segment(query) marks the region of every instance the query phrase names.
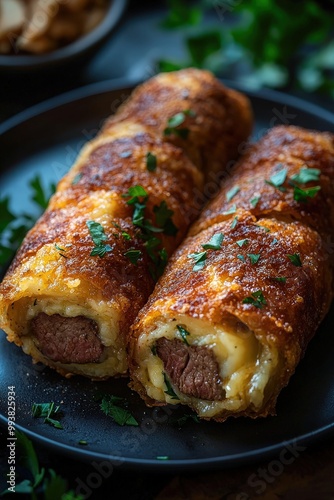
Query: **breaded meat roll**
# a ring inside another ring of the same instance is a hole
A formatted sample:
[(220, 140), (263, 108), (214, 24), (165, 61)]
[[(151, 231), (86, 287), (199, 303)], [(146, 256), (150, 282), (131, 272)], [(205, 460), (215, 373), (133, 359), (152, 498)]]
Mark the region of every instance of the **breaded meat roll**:
[(132, 384), (149, 405), (174, 404), (182, 403), (189, 406), (202, 418), (223, 421), (230, 416), (263, 417), (274, 413), (277, 397), (294, 372), (310, 341), (328, 310), (333, 296), (333, 257), (329, 244), (334, 227), (334, 136), (329, 133), (311, 132), (299, 128), (282, 126), (271, 130), (259, 143), (251, 147), (215, 200), (211, 202), (191, 229), (189, 235), (174, 254), (161, 280), (134, 325), (130, 351)]
[[(128, 367), (126, 353), (130, 327), (140, 309), (146, 302), (165, 266), (167, 259), (184, 237), (189, 225), (199, 211), (192, 193), (202, 190), (205, 170), (210, 168), (210, 145), (208, 141), (208, 161), (195, 166), (186, 152), (172, 141), (167, 141), (162, 128), (172, 117), (159, 111), (160, 127), (149, 127), (139, 114), (133, 114), (124, 120), (122, 116), (127, 107), (131, 108), (136, 94), (124, 106), (117, 120), (117, 115), (103, 129), (97, 137), (85, 146), (69, 173), (61, 180), (47, 210), (26, 237), (0, 287), (0, 325), (7, 334), (8, 340), (14, 342), (35, 360), (48, 365), (64, 375), (79, 374), (98, 379), (126, 373)], [(186, 71), (174, 74), (175, 92), (168, 88), (175, 110), (185, 114), (188, 138), (182, 141), (192, 140), (192, 127), (196, 128), (199, 120), (204, 138), (211, 133), (211, 121), (207, 126), (198, 104), (207, 94), (208, 79), (215, 90), (215, 108), (225, 110), (231, 92), (231, 101), (241, 102), (240, 109), (235, 105), (233, 120), (248, 120), (242, 140), (246, 140), (250, 130), (251, 114), (243, 114), (248, 105), (247, 98), (227, 89), (206, 72), (196, 72), (196, 87), (184, 111), (184, 99), (181, 90), (187, 92), (193, 78), (185, 79)], [(226, 140), (226, 155), (220, 164), (223, 170), (225, 158), (234, 158), (236, 149), (230, 147), (230, 136), (232, 129), (226, 132), (226, 123), (222, 123), (220, 133), (222, 141)], [(162, 92), (165, 85), (165, 76), (157, 76), (153, 81), (153, 88)], [(151, 115), (157, 121), (155, 107), (148, 103), (145, 115), (147, 121)], [(175, 135), (179, 125), (175, 124), (170, 135)], [(151, 102), (155, 102), (155, 95), (150, 95)]]

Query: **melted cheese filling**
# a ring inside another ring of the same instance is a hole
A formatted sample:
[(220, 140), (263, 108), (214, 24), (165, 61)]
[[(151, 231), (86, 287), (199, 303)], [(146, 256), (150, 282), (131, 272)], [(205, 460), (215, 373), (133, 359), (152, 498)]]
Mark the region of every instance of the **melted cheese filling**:
[[(127, 362), (125, 348), (119, 337), (119, 314), (111, 308), (109, 304), (88, 299), (83, 305), (74, 303), (58, 298), (56, 299), (43, 296), (36, 299), (26, 298), (17, 301), (11, 309), (10, 320), (18, 325), (24, 325), (24, 327), (19, 328), (23, 351), (35, 358), (47, 364), (63, 368), (66, 370), (92, 377), (103, 377), (112, 376), (118, 373), (124, 373), (127, 369)], [(58, 362), (53, 362), (46, 359), (36, 346), (33, 338), (30, 334), (29, 328), (30, 320), (42, 312), (50, 316), (57, 314), (66, 317), (84, 316), (93, 320), (97, 323), (99, 331), (99, 339), (105, 348), (102, 363), (86, 363), (82, 365), (75, 363), (70, 363), (66, 364)]]
[[(252, 405), (256, 408), (260, 408), (264, 400), (264, 392), (268, 382), (278, 363), (278, 353), (273, 349), (261, 344), (250, 330), (241, 333), (230, 327), (214, 326), (200, 320), (181, 316), (168, 322), (158, 323), (156, 327), (149, 335), (145, 332), (138, 339), (137, 361), (140, 366), (137, 376), (145, 387), (149, 397), (159, 401), (165, 401), (171, 404), (177, 404), (181, 402), (193, 406), (201, 417), (211, 417), (224, 410), (241, 411)], [(165, 393), (166, 389), (164, 381), (164, 366), (162, 360), (151, 350), (157, 339), (164, 337), (170, 340), (177, 338), (182, 340), (175, 325), (181, 325), (191, 333), (186, 337), (189, 345), (204, 346), (213, 351), (219, 366), (219, 372), (226, 395), (224, 401), (212, 401), (202, 400), (180, 393), (177, 387), (173, 387), (180, 401), (173, 399)]]

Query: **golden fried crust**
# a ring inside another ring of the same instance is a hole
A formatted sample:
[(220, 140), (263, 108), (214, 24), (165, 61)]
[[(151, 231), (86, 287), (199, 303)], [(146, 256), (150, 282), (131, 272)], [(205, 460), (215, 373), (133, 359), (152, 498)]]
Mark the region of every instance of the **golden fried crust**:
[[(138, 375), (140, 368), (138, 362), (137, 339), (176, 317), (187, 317), (203, 320), (214, 327), (228, 323), (230, 318), (236, 318), (246, 325), (262, 345), (275, 348), (279, 355), (279, 367), (268, 382), (263, 403), (260, 408), (249, 407), (235, 413), (227, 410), (212, 417), (219, 422), (230, 416), (265, 416), (275, 413), (275, 404), (280, 391), (289, 381), (315, 332), (328, 310), (333, 297), (333, 253), (330, 243), (334, 225), (333, 197), (334, 187), (334, 139), (332, 134), (309, 131), (300, 128), (280, 126), (271, 130), (258, 144), (252, 146), (236, 167), (216, 198), (210, 202), (190, 230), (186, 239), (174, 254), (148, 302), (141, 311), (134, 325), (130, 352), (131, 362), (130, 370), (134, 375), (132, 385), (150, 405), (162, 403), (149, 399)], [(307, 188), (317, 185), (321, 188), (314, 198), (301, 202), (294, 199), (293, 187), (289, 182), (292, 176), (300, 172), (301, 167), (320, 169), (320, 180), (307, 183)], [(202, 269), (194, 271), (194, 258), (190, 256), (204, 251), (203, 246), (217, 233), (224, 235), (220, 250), (207, 249), (205, 263)], [(267, 183), (272, 175), (283, 168), (287, 168), (287, 178), (280, 190)], [(262, 291), (261, 302), (254, 306), (254, 293)], [(231, 189), (236, 187), (240, 190), (231, 198)], [(250, 201), (258, 197), (257, 204)]]
[[(123, 197), (131, 186), (140, 185), (144, 186), (149, 196), (146, 213), (146, 217), (155, 222), (154, 207), (166, 200), (169, 209), (174, 211), (173, 221), (178, 229), (176, 237), (157, 234), (169, 255), (184, 236), (190, 221), (194, 216), (197, 207), (193, 206), (192, 191), (202, 186), (202, 177), (181, 150), (169, 144), (153, 140), (148, 134), (111, 140), (93, 150), (84, 158), (80, 159), (80, 171), (76, 170), (77, 182), (73, 182), (73, 172), (69, 173), (61, 182), (56, 193), (51, 200), (48, 209), (28, 234), (19, 250), (1, 287), (1, 292), (6, 300), (13, 300), (16, 292), (12, 277), (18, 282), (24, 271), (24, 264), (43, 247), (48, 244), (56, 245), (66, 251), (60, 253), (59, 265), (62, 269), (63, 278), (81, 278), (91, 289), (91, 296), (96, 295), (97, 289), (103, 299), (118, 304), (123, 316), (122, 331), (127, 332), (137, 313), (147, 299), (154, 285), (149, 269), (152, 263), (149, 261), (139, 229), (134, 227), (132, 223), (133, 208), (126, 203), (127, 198)], [(86, 222), (94, 218), (94, 211), (103, 217), (103, 227), (108, 239), (104, 242), (112, 247), (112, 252), (106, 253), (103, 258), (89, 255), (94, 247)], [(146, 165), (146, 155), (149, 150), (158, 157), (158, 165), (155, 172), (148, 172)], [(130, 262), (124, 254), (130, 250), (140, 250), (141, 256), (136, 265)], [(124, 239), (122, 232), (129, 234), (131, 239)], [(124, 157), (126, 151), (130, 156)]]
[[(213, 324), (220, 324), (231, 314), (237, 317), (259, 336), (264, 336), (267, 342), (269, 333), (270, 341), (277, 345), (280, 350), (295, 349), (298, 356), (305, 348), (307, 343), (329, 307), (331, 296), (330, 288), (332, 279), (328, 271), (330, 263), (327, 253), (322, 246), (322, 240), (316, 232), (299, 222), (286, 223), (272, 219), (261, 219), (261, 227), (255, 218), (245, 215), (239, 215), (239, 221), (233, 229), (230, 221), (224, 221), (205, 230), (196, 236), (188, 237), (173, 255), (163, 276), (148, 302), (139, 314), (139, 321), (136, 325), (135, 333), (149, 327), (158, 310), (160, 315), (185, 314), (210, 321)], [(203, 251), (203, 246), (217, 233), (222, 233), (224, 237), (221, 250), (208, 250), (205, 265), (201, 271), (193, 271), (194, 261), (189, 255)], [(261, 288), (267, 304), (260, 309), (250, 304), (246, 304), (242, 301)], [(287, 256), (298, 253), (303, 266), (295, 266)], [(260, 255), (258, 262), (252, 265), (249, 254)], [(287, 278), (285, 283), (276, 280), (280, 277)], [(236, 243), (247, 240), (241, 247)], [(308, 293), (312, 287), (312, 294)]]
[[(111, 118), (105, 125), (106, 130), (116, 121), (136, 119), (166, 140), (182, 148), (193, 162), (198, 167), (207, 175), (223, 171), (230, 159), (237, 156), (251, 132), (253, 119), (251, 108), (249, 101), (245, 96), (231, 89), (224, 87), (210, 72), (194, 69), (188, 69), (179, 71), (161, 74), (145, 83), (136, 89), (129, 100), (120, 109), (116, 116)], [(196, 115), (185, 115), (185, 121), (177, 128), (189, 130), (188, 137), (184, 139), (177, 134), (165, 135), (164, 131), (168, 126), (168, 120), (179, 112), (190, 110)]]
[[(311, 226), (323, 235), (329, 233), (334, 226), (334, 134), (314, 132), (295, 127), (288, 127), (280, 126), (271, 130), (264, 138), (254, 145), (231, 172), (218, 196), (203, 211), (199, 219), (190, 230), (192, 235), (216, 222), (232, 216), (224, 214), (234, 205), (239, 209), (246, 210), (257, 217), (271, 215), (278, 218), (283, 217), (291, 217)], [(290, 183), (291, 177), (299, 172), (301, 167), (318, 168), (321, 172), (320, 181), (307, 182), (307, 187), (320, 186), (320, 190), (314, 198), (309, 198), (306, 203), (294, 201), (294, 190)], [(267, 183), (274, 174), (283, 168), (287, 168), (287, 177), (282, 187), (285, 191), (278, 189)], [(226, 195), (234, 187), (239, 187), (239, 192), (228, 202)], [(259, 198), (254, 208), (252, 202), (255, 198)]]
[[(152, 234), (161, 241), (154, 247), (156, 252), (164, 248), (169, 257), (183, 238), (189, 225), (198, 215), (201, 205), (195, 195), (203, 191), (204, 175), (200, 168), (223, 169), (225, 161), (233, 159), (237, 153), (237, 141), (247, 139), (251, 124), (251, 113), (247, 99), (235, 92), (227, 90), (207, 72), (188, 70), (175, 74), (158, 76), (138, 89), (117, 114), (108, 121), (98, 136), (84, 147), (70, 171), (59, 183), (46, 211), (26, 237), (0, 287), (0, 325), (6, 332), (9, 340), (21, 345), (23, 334), (28, 340), (23, 346), (26, 352), (36, 357), (36, 346), (31, 345), (29, 320), (36, 312), (37, 297), (42, 311), (47, 307), (50, 314), (77, 315), (86, 315), (100, 324), (101, 341), (113, 353), (122, 373), (127, 369), (123, 362), (130, 326), (154, 287), (152, 275), (153, 264), (144, 241), (146, 235), (133, 223), (134, 205), (127, 204), (129, 187), (143, 186), (148, 198), (139, 200), (145, 204), (143, 218), (153, 226)], [(163, 134), (168, 116), (194, 106), (196, 117), (187, 116), (184, 126), (190, 129), (189, 142), (172, 137), (168, 140)], [(89, 220), (102, 225), (106, 239), (102, 242), (109, 247), (104, 256), (90, 255), (95, 245), (87, 226)], [(176, 235), (170, 231), (158, 232), (157, 208), (165, 203), (172, 222), (177, 229)], [(58, 365), (41, 356), (38, 360), (48, 364), (64, 374), (72, 372), (85, 374), (83, 367)], [(97, 378), (117, 374), (117, 368), (100, 369), (89, 366), (90, 374)], [(231, 136), (235, 110), (239, 110), (239, 136)], [(147, 154), (156, 158), (156, 168), (148, 169)], [(135, 263), (125, 255), (131, 249), (139, 258)], [(190, 160), (194, 157), (201, 160), (196, 165)], [(220, 147), (215, 145), (218, 135)], [(111, 325), (107, 334), (105, 325)], [(118, 333), (123, 341), (118, 343)], [(210, 157), (211, 148), (215, 153)]]

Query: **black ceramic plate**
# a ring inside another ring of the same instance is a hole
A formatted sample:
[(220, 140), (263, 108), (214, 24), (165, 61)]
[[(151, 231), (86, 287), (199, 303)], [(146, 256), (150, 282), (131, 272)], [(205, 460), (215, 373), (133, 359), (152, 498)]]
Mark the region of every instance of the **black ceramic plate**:
[[(182, 428), (174, 421), (190, 412), (183, 408), (148, 409), (136, 394), (128, 389), (126, 379), (111, 380), (106, 382), (94, 382), (78, 377), (67, 380), (47, 368), (33, 365), (30, 358), (0, 335), (0, 384), (1, 388), (0, 423), (6, 427), (7, 404), (6, 399), (7, 386), (15, 386), (17, 411), (16, 416), (17, 427), (49, 448), (80, 460), (110, 460), (119, 466), (165, 470), (223, 467), (266, 457), (279, 457), (284, 447), (303, 447), (334, 433), (334, 389), (333, 370), (334, 348), (334, 310), (333, 308), (309, 347), (306, 356), (299, 366), (289, 385), (280, 395), (277, 408), (277, 416), (259, 420), (231, 419), (223, 424), (188, 421)], [(33, 211), (28, 199), (27, 183), (37, 172), (45, 182), (59, 180), (73, 162), (82, 145), (95, 134), (102, 121), (129, 95), (130, 89), (121, 84), (116, 90), (115, 85), (106, 82), (71, 93), (39, 106), (11, 120), (0, 128), (1, 169), (0, 174), (1, 195), (10, 195), (16, 211)], [(255, 138), (259, 138), (270, 126), (288, 123), (321, 130), (334, 130), (334, 115), (302, 101), (273, 92), (249, 93), (254, 109), (256, 120)], [(127, 398), (130, 410), (140, 423), (140, 427), (120, 427), (101, 412), (95, 396), (100, 391)], [(63, 430), (57, 430), (31, 416), (32, 402), (61, 402)], [(84, 447), (77, 443), (84, 439), (88, 444)], [(170, 460), (158, 460), (158, 456), (168, 456)], [(296, 453), (301, 453), (301, 448), (294, 448)]]

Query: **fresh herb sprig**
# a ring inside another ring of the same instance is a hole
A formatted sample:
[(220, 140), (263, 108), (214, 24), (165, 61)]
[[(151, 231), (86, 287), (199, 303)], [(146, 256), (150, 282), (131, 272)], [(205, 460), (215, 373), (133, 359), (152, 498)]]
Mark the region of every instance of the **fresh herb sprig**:
[(187, 338), (189, 335), (190, 337), (190, 332), (185, 328), (181, 325), (176, 325), (176, 327), (183, 341), (186, 345), (189, 345)]
[(33, 226), (38, 218), (45, 209), (48, 203), (49, 198), (55, 192), (55, 184), (52, 183), (45, 188), (39, 176), (36, 176), (28, 183), (31, 190), (30, 200), (34, 202), (37, 209), (36, 214), (16, 213), (12, 210), (9, 195), (0, 199), (0, 211), (1, 215), (0, 226), (0, 270), (4, 266), (11, 260), (26, 234)]
[(208, 242), (201, 245), (205, 251), (201, 252), (196, 252), (188, 255), (188, 259), (193, 259), (194, 263), (193, 271), (198, 271), (202, 269), (205, 265), (207, 258), (208, 254), (207, 250), (219, 250), (222, 248), (222, 244), (224, 239), (224, 233), (215, 233)]
[[(47, 500), (51, 499), (68, 500), (84, 500), (83, 495), (76, 495), (74, 490), (68, 490), (68, 481), (58, 474), (51, 468), (46, 469), (40, 466), (39, 460), (31, 440), (24, 434), (16, 429), (15, 434), (17, 446), (19, 451), (18, 456), (18, 462), (20, 466), (20, 474), (21, 478), (25, 476), (28, 478), (16, 483), (15, 488), (15, 493), (18, 494), (26, 495), (26, 498), (37, 499), (43, 494), (43, 498)], [(12, 490), (7, 489), (0, 493), (1, 496), (13, 493)]]
[(183, 139), (187, 139), (189, 132), (189, 128), (180, 128), (180, 125), (182, 125), (186, 119), (187, 116), (194, 117), (196, 116), (194, 110), (188, 109), (175, 114), (167, 120), (167, 126), (164, 130), (164, 136), (177, 135)]
[(35, 418), (44, 418), (44, 422), (62, 431), (63, 427), (59, 421), (59, 418), (61, 418), (62, 414), (60, 410), (60, 406), (55, 406), (54, 401), (49, 403), (34, 403), (32, 407), (32, 416)]
[(139, 426), (138, 422), (125, 406), (127, 401), (123, 398), (111, 395), (104, 395), (100, 404), (101, 409), (106, 415), (111, 417), (118, 425), (123, 426), (125, 425), (130, 426)]
[(146, 212), (149, 196), (145, 189), (140, 185), (136, 185), (129, 188), (126, 194), (122, 194), (123, 198), (128, 198), (126, 202), (128, 205), (133, 206), (133, 210), (132, 221), (134, 225), (140, 229), (139, 235), (144, 242), (145, 249), (152, 263), (150, 270), (152, 277), (156, 280), (160, 277), (167, 263), (167, 251), (163, 248), (159, 248), (161, 244), (160, 240), (155, 234), (162, 233), (169, 236), (176, 236), (178, 229), (173, 222), (172, 217), (174, 212), (168, 208), (167, 204), (164, 200), (160, 204), (153, 207), (153, 212), (155, 216), (155, 225), (151, 220), (146, 217)]
[(262, 291), (258, 290), (254, 292), (249, 296), (245, 298), (241, 301), (245, 304), (250, 304), (254, 306), (259, 309), (262, 309), (267, 303)]
[(104, 243), (108, 238), (104, 230), (103, 226), (99, 223), (93, 220), (87, 220), (86, 224), (88, 228), (90, 236), (95, 246), (94, 247), (90, 254), (92, 256), (98, 256), (101, 258), (107, 253), (112, 251), (112, 247), (108, 244)]

